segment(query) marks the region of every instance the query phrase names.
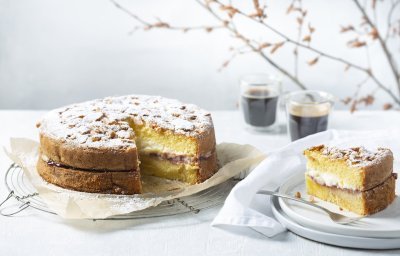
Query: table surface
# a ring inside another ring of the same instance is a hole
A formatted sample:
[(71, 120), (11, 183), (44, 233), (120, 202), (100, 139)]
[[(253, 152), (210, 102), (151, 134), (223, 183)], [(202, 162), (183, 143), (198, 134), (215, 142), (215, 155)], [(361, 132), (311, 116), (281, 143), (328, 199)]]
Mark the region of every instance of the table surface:
[[(249, 229), (232, 230), (228, 231), (210, 227), (210, 223), (221, 207), (215, 208), (203, 211), (196, 215), (191, 213), (177, 216), (138, 220), (98, 221), (84, 220), (67, 220), (34, 210), (27, 210), (15, 217), (6, 217), (0, 216), (0, 255), (124, 255), (128, 254), (143, 255), (292, 255), (314, 255), (335, 256), (368, 255), (372, 254), (387, 255), (400, 254), (400, 250), (391, 250), (379, 251), (348, 249), (322, 244), (305, 239), (290, 232), (286, 232), (270, 239)], [(264, 134), (250, 133), (244, 129), (240, 113), (236, 111), (216, 111), (212, 113), (218, 142), (232, 142), (253, 145), (266, 152), (273, 151), (290, 142), (286, 134)], [(332, 116), (330, 127), (334, 129), (355, 130), (365, 130), (380, 129), (400, 126), (400, 113), (396, 111), (391, 112), (375, 111), (362, 111), (351, 114), (347, 111), (335, 111)], [(40, 111), (2, 111), (0, 113), (0, 146), (8, 146), (10, 137), (24, 137), (37, 139), (37, 132), (34, 125), (44, 112)], [(2, 176), (11, 162), (1, 150), (0, 155), (0, 170)], [(3, 184), (0, 188), (0, 201), (7, 196), (7, 192)]]

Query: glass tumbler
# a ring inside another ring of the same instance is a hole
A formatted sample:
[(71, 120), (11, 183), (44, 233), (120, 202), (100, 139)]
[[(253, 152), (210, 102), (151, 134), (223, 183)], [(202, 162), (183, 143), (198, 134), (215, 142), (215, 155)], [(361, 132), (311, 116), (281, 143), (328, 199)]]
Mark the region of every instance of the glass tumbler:
[(301, 91), (293, 92), (287, 95), (286, 100), (286, 106), (288, 130), (291, 140), (292, 141), (320, 132), (327, 130), (329, 117), (334, 104), (334, 98), (331, 94), (321, 91), (305, 90)]
[(241, 78), (240, 85), (240, 109), (243, 114), (246, 125), (251, 129), (257, 131), (268, 131), (276, 129), (277, 119), (278, 102), (281, 94), (281, 80), (277, 77), (271, 75), (261, 74), (253, 74), (251, 75), (247, 75)]

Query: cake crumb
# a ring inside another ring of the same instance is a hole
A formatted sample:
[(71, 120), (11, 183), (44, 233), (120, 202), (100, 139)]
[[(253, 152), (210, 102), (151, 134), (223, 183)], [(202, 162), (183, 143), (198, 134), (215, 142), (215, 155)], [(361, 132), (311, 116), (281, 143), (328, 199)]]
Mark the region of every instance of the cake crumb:
[(297, 198), (301, 198), (301, 194), (298, 190), (295, 194), (296, 199)]
[(341, 207), (338, 208), (340, 209), (338, 210), (343, 211), (343, 208)]
[(309, 198), (309, 202), (314, 203), (316, 203), (316, 201), (314, 197), (314, 196), (311, 195)]

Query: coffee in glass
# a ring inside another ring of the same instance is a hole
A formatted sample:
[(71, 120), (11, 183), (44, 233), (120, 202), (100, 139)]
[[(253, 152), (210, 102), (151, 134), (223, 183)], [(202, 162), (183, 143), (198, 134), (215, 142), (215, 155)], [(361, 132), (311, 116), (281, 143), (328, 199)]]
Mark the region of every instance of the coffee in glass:
[(260, 74), (256, 75), (249, 75), (242, 78), (241, 83), (241, 93), (240, 104), (244, 117), (244, 119), (247, 125), (255, 130), (267, 130), (273, 127), (277, 120), (277, 110), (279, 97), (281, 89), (280, 80), (271, 76)]
[(288, 124), (288, 130), (292, 141), (305, 137), (309, 135), (327, 130), (328, 126), (328, 121), (329, 115), (333, 106), (333, 96), (327, 93), (319, 91), (311, 91), (307, 90), (292, 93), (288, 95), (286, 103)]

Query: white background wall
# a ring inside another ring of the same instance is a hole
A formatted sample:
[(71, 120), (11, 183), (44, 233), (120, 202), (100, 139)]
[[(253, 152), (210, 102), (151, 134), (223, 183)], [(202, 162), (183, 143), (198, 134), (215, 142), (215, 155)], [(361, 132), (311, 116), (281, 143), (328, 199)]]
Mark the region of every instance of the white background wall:
[[(222, 62), (229, 57), (228, 47), (238, 44), (226, 32), (221, 31), (208, 34), (200, 31), (187, 33), (159, 30), (129, 34), (136, 23), (107, 0), (0, 0), (0, 108), (25, 109), (45, 109), (93, 98), (134, 93), (141, 94), (155, 94), (195, 103), (209, 109), (235, 109), (239, 77), (244, 74), (257, 72), (276, 73), (274, 69), (254, 54), (245, 55), (237, 59), (226, 69), (221, 72), (217, 71)], [(305, 0), (304, 5), (309, 11), (310, 20), (317, 30), (312, 44), (331, 53), (345, 57), (356, 62), (366, 63), (365, 50), (346, 48), (345, 44), (349, 37), (339, 34), (340, 26), (352, 23), (358, 24), (361, 17), (350, 0), (329, 1)], [(122, 4), (134, 12), (150, 20), (157, 16), (174, 24), (183, 25), (216, 24), (214, 19), (192, 0), (158, 0), (138, 1), (120, 0)], [(363, 75), (356, 71), (343, 72), (344, 66), (322, 58), (317, 66), (309, 67), (304, 63), (316, 55), (308, 53), (301, 53), (301, 78), (310, 88), (330, 91), (339, 97), (352, 95), (358, 82), (364, 79)], [(294, 32), (296, 27), (294, 18), (285, 14), (289, 1), (275, 0), (269, 2), (269, 23), (283, 31)], [(379, 48), (371, 47), (370, 52), (376, 74), (387, 84), (394, 84)], [(275, 60), (292, 71), (292, 47), (279, 50), (274, 56)], [(241, 27), (257, 39), (274, 41), (278, 39), (245, 23), (240, 23)], [(372, 108), (381, 108), (382, 103), (387, 102), (383, 93), (377, 93), (378, 101)], [(283, 79), (286, 90), (297, 89), (289, 80)], [(370, 82), (366, 86), (367, 92), (375, 87)], [(378, 14), (378, 19), (384, 14), (384, 7)]]

